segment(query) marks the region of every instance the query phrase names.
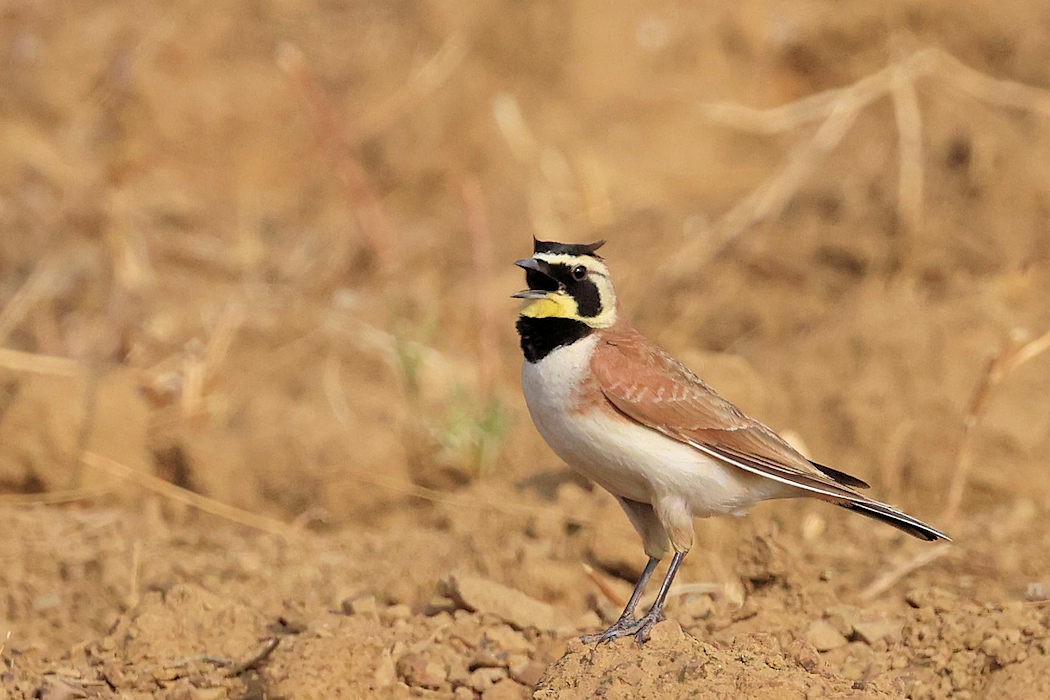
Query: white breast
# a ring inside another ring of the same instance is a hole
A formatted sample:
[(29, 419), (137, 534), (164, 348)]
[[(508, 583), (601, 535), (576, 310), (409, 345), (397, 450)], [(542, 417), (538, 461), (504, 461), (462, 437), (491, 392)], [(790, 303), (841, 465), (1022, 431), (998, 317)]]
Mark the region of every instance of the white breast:
[(643, 426), (598, 409), (582, 415), (575, 410), (577, 389), (589, 371), (589, 363), (598, 338), (591, 336), (553, 351), (537, 363), (524, 363), (522, 374), (523, 390), (531, 416), (542, 437), (565, 462), (615, 495), (644, 503), (652, 503), (663, 495), (683, 498), (694, 515), (702, 517), (717, 514), (744, 512), (758, 501), (775, 496), (781, 489), (778, 484), (713, 459), (695, 449)]

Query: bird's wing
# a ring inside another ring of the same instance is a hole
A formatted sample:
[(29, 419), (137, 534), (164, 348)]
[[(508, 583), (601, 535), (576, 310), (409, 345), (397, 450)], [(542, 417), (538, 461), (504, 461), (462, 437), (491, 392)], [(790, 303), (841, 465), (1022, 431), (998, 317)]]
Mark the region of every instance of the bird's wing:
[(868, 502), (867, 498), (848, 487), (865, 485), (863, 481), (837, 471), (812, 463), (770, 429), (722, 398), (685, 366), (632, 328), (624, 327), (608, 333), (596, 348), (591, 363), (594, 378), (607, 400), (628, 418), (742, 469), (804, 490), (817, 497), (837, 502)]

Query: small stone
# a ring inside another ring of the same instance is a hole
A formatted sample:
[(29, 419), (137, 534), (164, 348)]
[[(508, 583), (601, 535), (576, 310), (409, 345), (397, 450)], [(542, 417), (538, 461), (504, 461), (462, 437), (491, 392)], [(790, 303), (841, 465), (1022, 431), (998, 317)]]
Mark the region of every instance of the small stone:
[(347, 615), (364, 616), (378, 618), (378, 608), (376, 600), (373, 595), (362, 595), (342, 601), (341, 606), (343, 613)]
[(411, 608), (407, 605), (402, 603), (398, 603), (385, 608), (381, 613), (381, 617), (385, 620), (398, 620), (410, 618), (412, 614)]
[(675, 643), (683, 639), (686, 636), (680, 624), (673, 620), (666, 619), (659, 622), (651, 628), (650, 633), (649, 641), (656, 644), (663, 643)]
[(435, 596), (429, 600), (422, 610), (423, 614), (427, 616), (433, 616), (442, 613), (453, 613), (458, 607), (455, 601), (448, 597), (444, 596)]
[(479, 693), (483, 692), (494, 685), (501, 680), (507, 677), (507, 670), (501, 667), (482, 667), (474, 670), (470, 675), (468, 682), (469, 686)]
[(474, 700), (475, 696), (475, 692), (464, 684), (456, 687), (453, 693), (453, 697), (458, 700)]
[(821, 667), (821, 659), (819, 653), (813, 644), (804, 639), (795, 639), (789, 646), (787, 650), (788, 655), (796, 661), (802, 668), (811, 673), (815, 672)]
[(571, 626), (576, 630), (587, 630), (597, 628), (603, 625), (603, 622), (599, 615), (593, 610), (588, 610), (577, 618)]
[(939, 613), (945, 612), (957, 606), (959, 602), (957, 596), (946, 590), (936, 587), (924, 587), (910, 590), (905, 595), (906, 602), (914, 608), (932, 608)]
[(509, 654), (514, 653), (528, 653), (533, 651), (534, 647), (520, 632), (516, 631), (508, 626), (501, 625), (484, 630), (484, 639), (485, 639), (500, 650)]
[(1050, 585), (1044, 582), (1032, 582), (1026, 585), (1024, 596), (1025, 600), (1029, 602), (1040, 602), (1050, 600)]
[(805, 634), (805, 639), (819, 652), (823, 652), (838, 648), (847, 644), (847, 639), (826, 620), (814, 620), (809, 626)]
[(506, 665), (506, 655), (499, 653), (495, 650), (483, 646), (477, 649), (471, 659), (470, 665), (474, 668), (483, 667), (502, 667)]
[(531, 695), (527, 689), (510, 680), (504, 680), (497, 683), (482, 693), (482, 700), (523, 700)]
[(882, 620), (878, 621), (860, 622), (853, 625), (854, 633), (857, 639), (871, 645), (880, 640), (888, 638), (891, 642), (899, 637), (903, 626), (901, 622), (890, 620)]
[(827, 608), (823, 611), (823, 618), (836, 629), (839, 633), (848, 638), (852, 636), (854, 632), (854, 625), (859, 622), (862, 611), (858, 608), (848, 605), (835, 605)]
[(473, 611), (492, 614), (517, 629), (532, 627), (543, 630), (556, 630), (563, 626), (563, 616), (552, 606), (529, 596), (520, 591), (483, 578), (464, 575), (452, 575), (443, 583), (444, 593), (457, 602), (460, 606)]
[(447, 673), (444, 667), (435, 661), (431, 661), (419, 654), (409, 653), (403, 656), (397, 661), (396, 668), (397, 673), (406, 684), (410, 686), (434, 690), (439, 689), (446, 681)]
[(682, 602), (676, 612), (679, 619), (689, 621), (693, 621), (707, 618), (714, 612), (715, 608), (713, 599), (708, 595), (696, 595)]
[(396, 669), (392, 658), (388, 650), (384, 650), (373, 674), (372, 683), (374, 688), (384, 688), (393, 685), (397, 679)]
[(535, 688), (541, 679), (546, 669), (544, 665), (538, 662), (526, 659), (524, 662), (514, 663), (509, 668), (509, 675), (514, 681), (530, 688)]

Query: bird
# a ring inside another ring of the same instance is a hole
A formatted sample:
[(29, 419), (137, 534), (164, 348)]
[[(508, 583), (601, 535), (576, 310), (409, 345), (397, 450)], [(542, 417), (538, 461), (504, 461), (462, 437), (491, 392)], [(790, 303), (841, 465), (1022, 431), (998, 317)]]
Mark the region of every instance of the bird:
[[(596, 253), (604, 243), (577, 244), (534, 240), (533, 256), (514, 263), (525, 270), (526, 289), (511, 295), (523, 300), (516, 325), (524, 358), (521, 376), (524, 397), (534, 425), (549, 447), (570, 467), (612, 494), (641, 538), (647, 562), (620, 617), (603, 633), (582, 637), (586, 643), (604, 643), (629, 635), (644, 644), (653, 626), (662, 619), (667, 595), (680, 565), (694, 543), (693, 518), (745, 514), (759, 501), (810, 496), (870, 517), (925, 541), (951, 540), (945, 533), (891, 506), (858, 492), (870, 485), (856, 477), (808, 459), (775, 432), (723, 398), (691, 370), (635, 328), (623, 315), (606, 261)], [(646, 614), (636, 618), (636, 609), (656, 568), (669, 552), (672, 559), (654, 602)]]

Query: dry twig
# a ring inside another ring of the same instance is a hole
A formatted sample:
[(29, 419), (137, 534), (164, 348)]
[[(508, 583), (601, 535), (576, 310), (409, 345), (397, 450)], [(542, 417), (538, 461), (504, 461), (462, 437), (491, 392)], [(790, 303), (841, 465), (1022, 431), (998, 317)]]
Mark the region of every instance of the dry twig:
[(346, 137), (338, 125), (339, 121), (328, 97), (320, 83), (308, 68), (305, 55), (299, 48), (289, 43), (284, 43), (278, 48), (277, 63), (310, 110), (319, 144), (332, 161), (335, 171), (345, 188), (347, 198), (363, 239), (383, 270), (395, 267), (399, 257), (395, 239), (392, 235), (377, 192), (360, 160), (354, 153), (354, 139)]
[(622, 608), (626, 603), (598, 573), (589, 565), (583, 562), (582, 566), (586, 576), (598, 589), (605, 599), (615, 607)]
[(474, 305), (477, 316), (478, 368), (479, 389), (483, 398), (488, 400), (492, 395), (494, 381), (499, 372), (499, 349), (492, 289), (492, 276), (495, 265), (491, 230), (489, 226), (484, 197), (479, 181), (474, 176), (465, 180), (462, 186), (462, 195), (472, 244), (473, 284), (475, 295)]
[(57, 505), (79, 501), (92, 500), (110, 493), (113, 489), (85, 489), (75, 488), (44, 492), (24, 493), (12, 493), (0, 494), (0, 505), (11, 506)]
[(87, 367), (81, 363), (67, 358), (26, 352), (4, 348), (0, 348), (0, 366), (15, 372), (24, 372), (71, 378), (82, 376), (87, 373)]
[(233, 522), (255, 529), (284, 537), (288, 537), (294, 532), (292, 528), (283, 522), (229, 505), (178, 486), (155, 476), (136, 470), (112, 459), (90, 451), (84, 453), (82, 458), (85, 465), (95, 468), (171, 500), (186, 504), (197, 509)]
[(898, 582), (920, 568), (927, 565), (948, 554), (953, 546), (949, 544), (943, 544), (923, 548), (919, 554), (895, 568), (883, 574), (877, 578), (859, 594), (860, 600), (866, 602), (870, 601), (882, 594)]
[(972, 396), (964, 418), (964, 434), (960, 444), (955, 470), (949, 487), (945, 509), (941, 517), (946, 522), (952, 522), (958, 514), (973, 464), (973, 453), (976, 431), (986, 411), (990, 397), (994, 391), (1011, 372), (1050, 349), (1050, 330), (1038, 337), (1027, 342), (1019, 343), (1015, 341), (1008, 342), (1000, 354), (990, 360)]
[(248, 659), (232, 666), (226, 674), (230, 677), (236, 677), (253, 668), (268, 658), (276, 649), (280, 642), (280, 638), (276, 636), (267, 639), (259, 652)]
[(55, 263), (51, 261), (39, 264), (25, 280), (16, 292), (7, 302), (0, 311), (0, 346), (4, 343), (9, 335), (25, 317), (36, 302), (48, 296), (48, 292), (54, 287), (57, 273)]
[(823, 122), (812, 139), (798, 146), (790, 155), (786, 166), (731, 209), (716, 225), (708, 240), (694, 241), (667, 271), (674, 275), (688, 274), (722, 250), (749, 228), (780, 213), (815, 167), (838, 145), (859, 112), (882, 97), (890, 95), (894, 104), (900, 156), (898, 191), (898, 213), (903, 225), (912, 232), (921, 222), (923, 187), (922, 120), (915, 87), (920, 78), (935, 77), (942, 84), (988, 104), (1050, 117), (1050, 92), (1012, 81), (996, 79), (970, 68), (942, 50), (927, 47), (848, 86), (815, 94), (776, 108), (761, 110), (730, 103), (708, 103), (699, 105), (699, 111), (708, 120), (739, 130), (765, 135), (772, 135), (791, 131), (817, 121)]

